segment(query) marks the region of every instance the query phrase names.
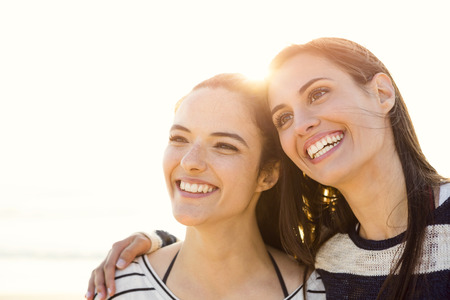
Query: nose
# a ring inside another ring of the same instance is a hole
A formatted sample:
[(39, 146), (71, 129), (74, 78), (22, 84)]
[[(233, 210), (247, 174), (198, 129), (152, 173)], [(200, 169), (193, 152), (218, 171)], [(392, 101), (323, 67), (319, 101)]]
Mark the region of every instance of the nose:
[(299, 135), (306, 135), (309, 133), (316, 127), (320, 124), (320, 120), (318, 117), (311, 113), (307, 111), (296, 111), (294, 115), (294, 124), (295, 132)]
[(180, 164), (185, 171), (189, 172), (201, 172), (205, 170), (206, 168), (205, 154), (200, 145), (194, 143), (184, 155), (182, 159)]

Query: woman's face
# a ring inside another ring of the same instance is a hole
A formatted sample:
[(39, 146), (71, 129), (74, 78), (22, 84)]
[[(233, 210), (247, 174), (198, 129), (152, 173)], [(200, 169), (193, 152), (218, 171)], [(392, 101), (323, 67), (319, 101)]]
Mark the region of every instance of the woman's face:
[(298, 167), (310, 177), (323, 184), (338, 187), (366, 171), (370, 173), (375, 164), (382, 164), (387, 151), (384, 147), (389, 140), (390, 125), (387, 117), (388, 108), (379, 96), (375, 80), (370, 81), (363, 89), (348, 74), (326, 59), (319, 56), (304, 53), (296, 55), (285, 62), (280, 69), (276, 71), (269, 85), (269, 100), (273, 123), (277, 127), (283, 149)]
[(244, 105), (244, 96), (221, 88), (201, 88), (194, 91), (185, 98), (176, 112), (173, 125), (170, 131), (170, 140), (165, 152), (163, 166), (168, 190), (172, 200), (173, 215), (181, 223), (188, 226), (197, 225), (225, 220), (236, 221), (238, 217), (252, 216), (257, 199), (259, 166), (262, 144), (259, 131), (252, 119), (249, 108)]

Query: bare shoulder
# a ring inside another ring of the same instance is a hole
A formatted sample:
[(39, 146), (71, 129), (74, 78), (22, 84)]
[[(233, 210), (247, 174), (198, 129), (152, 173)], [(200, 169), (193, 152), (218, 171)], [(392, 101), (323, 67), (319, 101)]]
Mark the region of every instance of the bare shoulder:
[(268, 251), (272, 254), (279, 268), (289, 293), (291, 293), (296, 290), (299, 286), (303, 284), (303, 282), (305, 267), (297, 262), (295, 259), (283, 252), (277, 249), (267, 246)]
[(155, 270), (159, 277), (163, 278), (162, 277), (173, 259), (177, 253), (181, 249), (182, 242), (178, 242), (162, 248), (152, 253), (147, 255), (148, 259), (154, 270)]

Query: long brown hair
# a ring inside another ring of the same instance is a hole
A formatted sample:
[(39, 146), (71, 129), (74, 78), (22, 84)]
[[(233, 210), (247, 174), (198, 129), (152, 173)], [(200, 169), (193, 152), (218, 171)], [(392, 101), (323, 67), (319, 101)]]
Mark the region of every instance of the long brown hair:
[[(390, 274), (384, 283), (379, 295), (387, 293), (389, 298), (402, 299), (412, 295), (416, 289), (416, 278), (413, 274), (415, 268), (420, 262), (421, 250), (425, 232), (425, 228), (432, 218), (432, 207), (429, 200), (432, 195), (432, 188), (440, 185), (444, 180), (428, 162), (421, 149), (411, 120), (400, 92), (388, 70), (378, 58), (363, 46), (349, 40), (337, 38), (320, 38), (305, 44), (289, 46), (280, 52), (271, 62), (271, 70), (275, 71), (291, 58), (301, 53), (310, 53), (324, 57), (346, 72), (362, 87), (372, 79), (374, 75), (381, 72), (389, 76), (395, 89), (395, 103), (389, 114), (395, 143), (395, 147), (400, 159), (406, 184), (408, 208), (408, 222), (404, 237), (405, 245), (399, 259), (394, 262)], [(287, 251), (309, 265), (313, 262), (318, 249), (324, 242), (337, 232), (347, 233), (354, 229), (358, 221), (343, 196), (334, 188), (324, 186), (303, 174), (292, 162), (283, 158), (282, 171), (289, 173), (283, 175), (282, 190), (287, 192), (282, 200), (280, 213), (284, 216), (281, 220), (282, 241)], [(299, 225), (304, 232), (303, 239), (299, 231)]]

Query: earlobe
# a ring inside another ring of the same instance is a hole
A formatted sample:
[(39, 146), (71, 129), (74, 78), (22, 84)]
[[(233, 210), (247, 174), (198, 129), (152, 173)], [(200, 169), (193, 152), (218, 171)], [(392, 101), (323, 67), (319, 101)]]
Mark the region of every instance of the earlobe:
[(386, 112), (391, 110), (395, 103), (395, 90), (391, 80), (389, 76), (384, 73), (378, 73), (373, 77), (372, 82), (376, 91), (375, 91), (379, 99), (379, 103)]
[(265, 167), (261, 170), (260, 175), (258, 179), (258, 185), (257, 192), (262, 192), (271, 188), (276, 184), (279, 178), (280, 166), (280, 162), (275, 162), (277, 163), (271, 163)]

